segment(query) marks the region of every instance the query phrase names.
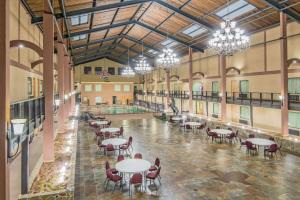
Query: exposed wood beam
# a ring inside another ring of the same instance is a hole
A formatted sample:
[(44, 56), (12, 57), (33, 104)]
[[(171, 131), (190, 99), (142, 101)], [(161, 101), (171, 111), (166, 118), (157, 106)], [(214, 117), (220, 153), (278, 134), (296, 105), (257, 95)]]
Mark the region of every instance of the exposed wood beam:
[[(130, 24), (136, 24), (142, 27), (152, 31), (160, 35), (167, 37), (167, 36), (171, 39), (188, 47), (190, 47), (198, 51), (202, 52), (205, 51), (201, 48), (194, 45), (190, 45), (190, 44), (174, 36), (170, 36), (166, 33), (160, 30), (154, 28), (146, 24), (135, 20), (131, 20), (131, 21), (124, 22), (112, 24), (113, 25), (108, 25), (88, 30), (81, 31), (75, 32), (70, 35), (71, 37), (80, 35), (85, 34), (102, 31), (107, 29), (116, 28), (122, 26), (124, 26)], [(65, 35), (66, 38), (70, 36), (66, 35)]]
[(285, 6), (284, 6), (279, 3), (277, 2), (279, 1), (271, 0), (263, 0), (263, 1), (271, 6), (276, 9), (283, 12), (284, 13), (288, 16), (295, 20), (299, 22), (300, 20), (300, 15), (293, 12), (288, 9), (285, 9)]

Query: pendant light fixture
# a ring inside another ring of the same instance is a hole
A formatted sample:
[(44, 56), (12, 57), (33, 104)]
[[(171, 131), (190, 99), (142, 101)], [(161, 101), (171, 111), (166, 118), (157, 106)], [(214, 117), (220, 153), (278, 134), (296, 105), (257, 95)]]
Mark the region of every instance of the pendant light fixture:
[(146, 56), (145, 58), (144, 53), (143, 40), (142, 42), (142, 53), (138, 58), (136, 62), (136, 66), (134, 68), (135, 72), (139, 74), (146, 74), (151, 72), (152, 71), (152, 67), (151, 66), (148, 62)]
[(129, 59), (129, 46), (128, 48), (128, 62), (127, 66), (124, 67), (121, 73), (121, 76), (131, 78), (129, 77), (134, 77), (135, 75), (135, 73), (130, 66)]

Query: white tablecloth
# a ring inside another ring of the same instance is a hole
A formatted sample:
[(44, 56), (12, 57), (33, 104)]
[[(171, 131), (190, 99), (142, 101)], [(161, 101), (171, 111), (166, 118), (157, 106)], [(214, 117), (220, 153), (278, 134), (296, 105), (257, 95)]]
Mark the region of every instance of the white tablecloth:
[(95, 121), (91, 122), (91, 124), (104, 125), (108, 124), (108, 121)]
[(120, 128), (108, 127), (110, 128), (105, 128), (101, 129), (101, 132), (107, 132), (114, 133), (120, 131)]
[(193, 127), (196, 126), (200, 126), (203, 124), (199, 122), (186, 122), (185, 125), (189, 125)]
[(179, 121), (183, 119), (182, 117), (172, 117), (171, 119), (174, 121)]
[(273, 144), (275, 144), (275, 142), (271, 140), (260, 138), (248, 138), (247, 141), (249, 141), (253, 144), (259, 146), (269, 146)]
[(212, 129), (211, 132), (214, 132), (218, 134), (219, 135), (225, 136), (230, 134), (233, 132), (231, 130), (223, 129)]
[(102, 144), (105, 145), (112, 144), (114, 146), (119, 146), (124, 144), (128, 141), (126, 139), (118, 138), (113, 138), (109, 139), (106, 139), (102, 141)]
[(139, 173), (147, 171), (151, 167), (151, 163), (146, 160), (140, 159), (125, 159), (125, 160), (118, 162), (115, 167), (119, 172), (128, 173)]

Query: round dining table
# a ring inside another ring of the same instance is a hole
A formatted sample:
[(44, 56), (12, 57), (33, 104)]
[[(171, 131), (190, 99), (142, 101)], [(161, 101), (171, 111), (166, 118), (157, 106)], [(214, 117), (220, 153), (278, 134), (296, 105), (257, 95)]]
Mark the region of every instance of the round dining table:
[(122, 138), (109, 138), (111, 139), (106, 139), (101, 142), (103, 146), (104, 145), (108, 146), (106, 145), (111, 144), (119, 150), (119, 155), (120, 153), (120, 146), (126, 144), (127, 140)]
[(143, 159), (125, 159), (125, 160), (118, 162), (115, 167), (117, 171), (118, 171), (122, 173), (129, 174), (129, 176), (135, 173), (141, 173), (143, 174), (144, 184), (145, 189), (146, 187), (146, 172), (150, 169), (151, 165), (152, 164), (148, 161)]
[(108, 121), (98, 120), (96, 121), (92, 121), (91, 123), (92, 125), (95, 124), (99, 126), (107, 125), (109, 122)]
[(216, 133), (220, 136), (222, 137), (226, 137), (226, 136), (231, 134), (233, 132), (231, 130), (225, 129), (211, 129), (211, 132), (215, 132)]
[(176, 116), (178, 117), (172, 117), (171, 119), (174, 121), (178, 121), (183, 120), (183, 118), (181, 117)]
[(185, 122), (184, 124), (185, 126), (184, 127), (186, 130), (186, 125), (187, 125), (191, 126), (193, 130), (197, 127), (201, 126), (203, 124), (199, 122)]
[(245, 141), (249, 141), (254, 145), (259, 146), (257, 147), (263, 146), (264, 148), (269, 146), (273, 144), (275, 144), (275, 142), (271, 140), (267, 139), (259, 138), (249, 138)]

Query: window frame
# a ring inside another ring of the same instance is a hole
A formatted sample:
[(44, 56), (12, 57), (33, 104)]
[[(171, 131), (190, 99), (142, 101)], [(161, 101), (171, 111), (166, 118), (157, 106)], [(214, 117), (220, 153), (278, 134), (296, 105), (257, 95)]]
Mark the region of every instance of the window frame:
[[(119, 84), (114, 84), (114, 91), (117, 92), (121, 92), (121, 85)], [(120, 89), (115, 89), (118, 88)]]
[[(92, 73), (92, 67), (90, 66), (84, 66), (83, 70), (83, 74), (86, 75), (91, 75)], [(85, 72), (86, 68), (89, 68), (90, 69), (89, 73), (86, 73), (86, 70)]]
[[(108, 67), (107, 72), (111, 75), (115, 75), (115, 67)], [(110, 72), (110, 70), (112, 70), (113, 68), (113, 73)]]
[[(251, 115), (250, 106), (240, 106), (240, 111), (239, 115), (240, 113), (239, 118), (245, 120), (250, 121)], [(242, 114), (243, 110), (244, 109), (247, 108), (248, 109), (247, 113), (248, 111), (248, 116), (246, 117), (242, 116), (245, 114)]]
[[(91, 84), (84, 84), (84, 92), (93, 92), (93, 85)], [(90, 91), (88, 91), (86, 90), (87, 86), (90, 86), (91, 87)]]

